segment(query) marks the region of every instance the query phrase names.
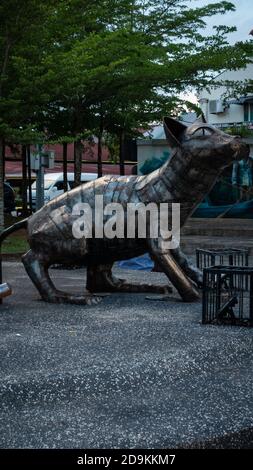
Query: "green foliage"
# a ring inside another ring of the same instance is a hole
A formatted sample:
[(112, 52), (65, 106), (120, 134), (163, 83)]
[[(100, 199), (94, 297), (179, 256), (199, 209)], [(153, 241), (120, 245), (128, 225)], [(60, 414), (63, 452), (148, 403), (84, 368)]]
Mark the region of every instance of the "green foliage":
[[(209, 36), (205, 34), (206, 21), (215, 14), (234, 10), (234, 5), (226, 1), (220, 1), (201, 7), (191, 0), (95, 0), (0, 0), (0, 152), (4, 138), (6, 143), (71, 142), (95, 135), (102, 139), (104, 132), (113, 136), (115, 149), (111, 149), (112, 158), (116, 158), (117, 149), (122, 139), (137, 135), (151, 123), (161, 120), (162, 116), (168, 114), (178, 115), (183, 104), (178, 99), (178, 94), (207, 86), (214, 75), (225, 69), (236, 69), (244, 66), (252, 55), (252, 41), (236, 43), (233, 47), (228, 44), (226, 36), (236, 28), (217, 25)], [(2, 199), (2, 183), (3, 172), (0, 164), (0, 199)], [(0, 209), (0, 226), (3, 222)], [(247, 89), (253, 89), (250, 82)]]
[(103, 136), (104, 138), (104, 144), (107, 148), (109, 152), (109, 158), (111, 162), (115, 164), (119, 162), (119, 158), (120, 148), (119, 141), (116, 136), (107, 132), (105, 132)]
[(246, 126), (242, 126), (244, 125), (240, 126), (235, 126), (229, 127), (225, 129), (225, 132), (231, 135), (238, 135), (242, 137), (252, 137), (253, 135), (253, 131)]
[(252, 51), (252, 42), (239, 43), (234, 46), (228, 45), (226, 37), (235, 27), (217, 26), (209, 37), (204, 34), (205, 24), (209, 17), (217, 13), (224, 13), (235, 8), (230, 2), (222, 1), (199, 8), (189, 0), (96, 0), (64, 0), (39, 2), (35, 0), (2, 0), (0, 7), (0, 47), (2, 60), (0, 71), (0, 136), (13, 141), (38, 140), (43, 139), (67, 141), (75, 140), (86, 133), (101, 133), (101, 127), (119, 136), (123, 130), (128, 135), (135, 135), (150, 122), (160, 119), (163, 114), (175, 112), (179, 104), (176, 98), (179, 92), (206, 85), (214, 73), (227, 68), (237, 68), (245, 64)]
[(151, 173), (153, 171), (154, 171), (162, 166), (168, 159), (170, 154), (168, 154), (170, 153), (165, 151), (161, 157), (154, 157), (145, 161), (141, 166), (140, 168), (140, 172), (144, 175)]
[(12, 236), (5, 240), (2, 246), (2, 253), (5, 254), (16, 254), (25, 253), (29, 248), (28, 243), (24, 236)]

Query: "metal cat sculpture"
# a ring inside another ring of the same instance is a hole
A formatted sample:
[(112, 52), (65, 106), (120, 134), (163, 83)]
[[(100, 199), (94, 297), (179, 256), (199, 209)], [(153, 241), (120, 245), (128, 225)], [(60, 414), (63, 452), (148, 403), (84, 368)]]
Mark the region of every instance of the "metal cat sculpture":
[[(165, 118), (164, 126), (169, 145), (172, 149), (171, 158), (159, 169), (146, 176), (106, 176), (78, 187), (53, 200), (26, 220), (5, 231), (0, 238), (5, 238), (8, 234), (21, 227), (27, 226), (30, 250), (21, 258), (26, 270), (44, 301), (59, 303), (70, 303), (91, 305), (98, 302), (101, 298), (93, 294), (101, 292), (146, 292), (165, 293), (170, 291), (170, 287), (144, 284), (134, 284), (115, 278), (112, 272), (113, 263), (118, 260), (128, 259), (148, 252), (178, 291), (184, 302), (196, 301), (199, 297), (198, 285), (202, 282), (202, 273), (193, 266), (179, 248), (173, 250), (161, 249), (160, 237), (141, 239), (137, 236), (133, 239), (125, 238), (74, 238), (72, 229), (74, 220), (73, 207), (78, 203), (88, 203), (93, 211), (95, 210), (95, 195), (103, 195), (104, 203), (118, 202), (126, 209), (127, 203), (181, 203), (181, 227), (213, 186), (223, 169), (237, 160), (249, 157), (249, 147), (238, 137), (231, 136), (198, 120), (189, 127), (171, 118)], [(61, 263), (67, 265), (78, 264), (87, 266), (87, 291), (82, 295), (74, 295), (57, 290), (50, 279), (48, 271), (49, 267), (56, 263)]]

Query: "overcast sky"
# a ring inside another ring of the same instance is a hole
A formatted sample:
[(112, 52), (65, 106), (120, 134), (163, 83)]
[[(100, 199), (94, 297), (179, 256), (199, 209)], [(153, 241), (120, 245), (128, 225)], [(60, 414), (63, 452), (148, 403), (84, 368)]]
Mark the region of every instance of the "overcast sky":
[[(236, 12), (229, 12), (224, 15), (216, 15), (210, 18), (206, 18), (207, 28), (207, 32), (210, 33), (213, 25), (217, 25), (222, 24), (230, 26), (237, 26), (237, 31), (229, 35), (228, 38), (229, 42), (232, 44), (238, 41), (243, 41), (248, 40), (253, 38), (248, 34), (253, 28), (253, 0), (230, 0), (236, 7)], [(197, 98), (195, 93), (182, 93), (180, 96), (185, 99), (185, 98), (192, 102), (197, 103)], [(194, 0), (194, 6), (201, 6), (212, 3), (215, 3), (219, 0)]]
[[(232, 25), (237, 27), (237, 31), (229, 36), (229, 42), (233, 43), (237, 41), (245, 40), (250, 39), (249, 33), (253, 28), (253, 0), (230, 0), (234, 4), (236, 8), (236, 12), (229, 12), (225, 15), (217, 15), (212, 18), (207, 18), (206, 21), (208, 25), (208, 28), (214, 25), (222, 24), (231, 26)], [(195, 0), (194, 4), (201, 6), (205, 4), (218, 2), (215, 0)]]

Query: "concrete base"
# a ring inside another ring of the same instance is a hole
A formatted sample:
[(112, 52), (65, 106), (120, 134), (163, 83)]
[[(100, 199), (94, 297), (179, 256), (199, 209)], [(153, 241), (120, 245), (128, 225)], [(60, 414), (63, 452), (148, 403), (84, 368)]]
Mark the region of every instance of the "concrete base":
[[(243, 447), (252, 433), (253, 421), (253, 330), (248, 328), (205, 326), (201, 324), (201, 304), (183, 304), (175, 293), (167, 302), (157, 302), (145, 300), (145, 295), (111, 295), (94, 307), (67, 306), (47, 304), (38, 300), (38, 296), (20, 263), (5, 263), (4, 279), (12, 281), (14, 295), (6, 299), (0, 309), (0, 398), (1, 402), (0, 419), (0, 447), (6, 448), (126, 448), (221, 447), (225, 442), (228, 447)], [(60, 288), (77, 291), (83, 288), (85, 274), (83, 270), (67, 271), (54, 270), (53, 274)], [(127, 276), (133, 280), (164, 281), (164, 275), (159, 273), (128, 272)], [(244, 440), (236, 439), (232, 436), (246, 436)], [(126, 276), (125, 270), (119, 274)]]
[(213, 249), (234, 248), (241, 249), (241, 248), (249, 250), (249, 255), (253, 257), (253, 238), (240, 240), (239, 238), (229, 237), (220, 237), (198, 236), (182, 236), (181, 243), (181, 247), (184, 252), (189, 255), (195, 255), (197, 248), (208, 249)]
[(228, 219), (218, 218), (214, 219), (202, 218), (189, 218), (182, 230), (183, 235), (188, 236), (198, 236), (219, 237), (244, 238), (248, 239), (252, 238), (253, 224), (253, 219)]
[(253, 219), (197, 219), (193, 218), (188, 220), (181, 233), (181, 246), (185, 253), (194, 255), (197, 248), (209, 249), (228, 248), (244, 248), (249, 250), (249, 254), (253, 256)]

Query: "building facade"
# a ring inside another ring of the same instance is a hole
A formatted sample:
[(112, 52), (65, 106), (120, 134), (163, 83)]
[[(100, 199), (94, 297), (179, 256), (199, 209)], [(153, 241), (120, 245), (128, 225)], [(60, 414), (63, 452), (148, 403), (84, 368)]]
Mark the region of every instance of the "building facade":
[(246, 201), (253, 198), (253, 189), (252, 185), (253, 179), (253, 94), (241, 95), (236, 94), (234, 87), (230, 86), (228, 82), (233, 82), (244, 83), (249, 80), (253, 80), (253, 64), (249, 64), (247, 67), (236, 71), (226, 71), (217, 76), (213, 81), (214, 85), (207, 89), (202, 90), (198, 98), (200, 106), (207, 122), (229, 133), (237, 135), (241, 135), (242, 139), (250, 146), (250, 158), (248, 162), (243, 161), (235, 163), (232, 168), (226, 170), (210, 194), (211, 198), (215, 204), (224, 203), (231, 203), (235, 204), (238, 201)]
[[(249, 94), (245, 96), (235, 96), (234, 90), (225, 85), (225, 83), (229, 81), (244, 82), (247, 80), (253, 80), (253, 64), (249, 64), (246, 68), (235, 71), (227, 71), (220, 74), (213, 80), (214, 86), (207, 90), (203, 89), (198, 98), (200, 106), (206, 118), (207, 122), (219, 128), (237, 133), (243, 137), (243, 140), (247, 142), (250, 146), (250, 154), (253, 159), (253, 94)], [(224, 85), (218, 84), (224, 81)]]

